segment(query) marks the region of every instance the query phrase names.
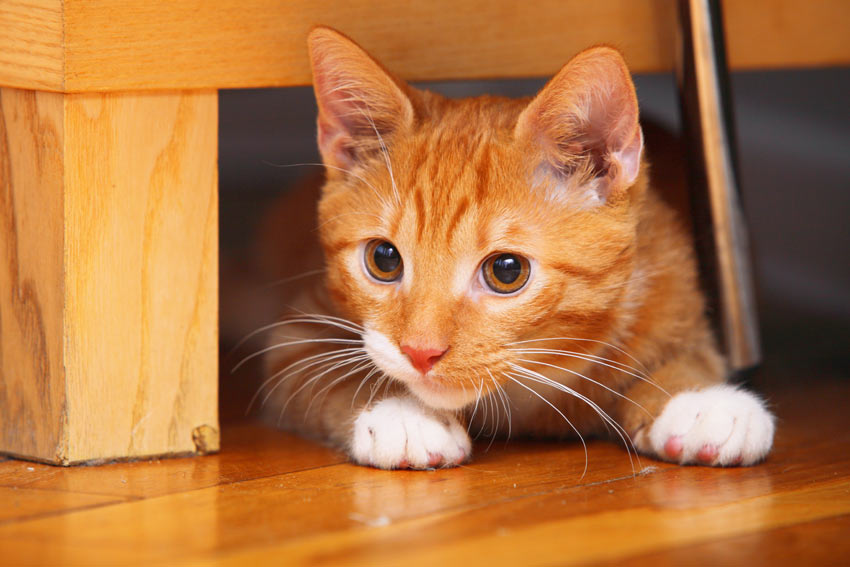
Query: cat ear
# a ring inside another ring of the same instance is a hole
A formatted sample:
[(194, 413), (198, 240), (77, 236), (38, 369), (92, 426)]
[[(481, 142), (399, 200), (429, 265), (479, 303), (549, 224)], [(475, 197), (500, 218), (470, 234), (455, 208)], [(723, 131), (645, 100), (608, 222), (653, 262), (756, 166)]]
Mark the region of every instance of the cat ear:
[(558, 188), (565, 186), (591, 192), (593, 201), (603, 202), (633, 185), (638, 175), (644, 138), (638, 123), (638, 104), (630, 74), (620, 53), (610, 47), (597, 47), (583, 51), (570, 60), (533, 100), (520, 116), (515, 131), (516, 139), (529, 142), (538, 148), (542, 159), (536, 171), (553, 178)]
[(330, 28), (317, 27), (310, 33), (308, 41), (315, 93), (318, 105), (318, 144), (325, 164), (347, 169), (368, 154), (379, 151), (393, 133), (414, 123), (414, 111), (404, 83), (394, 77), (350, 39)]

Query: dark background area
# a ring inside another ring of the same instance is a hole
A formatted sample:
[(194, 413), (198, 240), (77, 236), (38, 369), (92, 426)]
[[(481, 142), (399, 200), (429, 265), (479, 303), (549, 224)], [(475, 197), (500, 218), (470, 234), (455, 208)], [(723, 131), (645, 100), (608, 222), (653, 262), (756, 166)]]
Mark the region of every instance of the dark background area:
[[(738, 136), (740, 183), (752, 241), (766, 359), (760, 379), (773, 368), (850, 376), (850, 157), (850, 68), (827, 69), (733, 73), (731, 83)], [(321, 168), (314, 166), (277, 167), (320, 161), (315, 145), (315, 105), (311, 88), (224, 91), (220, 92), (220, 181), (222, 266), (234, 265), (247, 256), (257, 221), (272, 200), (301, 177)], [(675, 131), (679, 130), (678, 103), (672, 74), (636, 75), (635, 79), (643, 117), (649, 117)], [(515, 96), (533, 95), (545, 81), (528, 80), (433, 83), (421, 86), (454, 97), (487, 93)], [(222, 281), (222, 304), (239, 301), (227, 281)]]

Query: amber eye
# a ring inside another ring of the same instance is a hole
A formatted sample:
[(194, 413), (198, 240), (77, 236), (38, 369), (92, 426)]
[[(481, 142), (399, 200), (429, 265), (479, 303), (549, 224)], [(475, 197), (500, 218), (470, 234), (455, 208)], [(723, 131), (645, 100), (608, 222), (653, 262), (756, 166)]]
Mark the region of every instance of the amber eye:
[(387, 241), (375, 239), (368, 242), (365, 248), (365, 255), (364, 259), (367, 270), (371, 276), (380, 281), (385, 282), (391, 282), (396, 280), (401, 276), (403, 267), (401, 255), (393, 244)]
[(489, 288), (497, 293), (508, 294), (518, 291), (527, 283), (530, 273), (530, 262), (525, 258), (515, 254), (502, 253), (491, 256), (482, 264), (482, 275)]

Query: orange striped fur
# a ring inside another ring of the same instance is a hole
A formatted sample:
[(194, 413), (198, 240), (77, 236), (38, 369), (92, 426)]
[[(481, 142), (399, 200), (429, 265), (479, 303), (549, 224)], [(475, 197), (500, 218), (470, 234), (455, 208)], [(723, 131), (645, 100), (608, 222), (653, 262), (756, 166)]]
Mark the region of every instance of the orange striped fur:
[[(575, 395), (526, 379), (510, 380), (514, 363), (533, 370), (587, 398), (623, 427), (638, 449), (650, 453), (645, 431), (673, 393), (723, 382), (725, 369), (708, 327), (690, 240), (680, 223), (650, 186), (647, 166), (640, 156), (641, 138), (634, 87), (618, 52), (602, 46), (578, 54), (534, 99), (514, 100), (487, 96), (456, 100), (413, 88), (391, 75), (351, 41), (331, 29), (317, 28), (310, 37), (319, 112), (319, 145), (328, 170), (319, 205), (318, 232), (327, 267), (321, 284), (310, 283), (284, 299), (290, 319), (301, 313), (332, 315), (381, 334), (396, 350), (405, 345), (446, 350), (426, 376), (398, 375), (372, 357), (330, 370), (314, 383), (309, 380), (331, 364), (300, 370), (298, 360), (343, 348), (357, 351), (357, 343), (318, 343), (271, 348), (265, 358), (270, 381), (261, 393), (272, 421), (350, 449), (353, 424), (362, 411), (389, 396), (406, 396), (435, 414), (457, 416), (472, 432), (553, 437), (611, 433), (597, 410)], [(502, 252), (522, 255), (532, 262), (531, 280), (517, 295), (499, 296), (483, 288), (478, 276), (484, 259)], [(393, 284), (376, 283), (363, 270), (363, 245), (374, 238), (392, 242), (402, 255), (403, 277)], [(342, 338), (358, 342), (362, 334), (320, 324), (291, 323), (273, 329), (270, 347), (302, 338)], [(508, 395), (511, 419), (507, 415), (499, 387)], [(540, 352), (556, 348), (574, 355)]]

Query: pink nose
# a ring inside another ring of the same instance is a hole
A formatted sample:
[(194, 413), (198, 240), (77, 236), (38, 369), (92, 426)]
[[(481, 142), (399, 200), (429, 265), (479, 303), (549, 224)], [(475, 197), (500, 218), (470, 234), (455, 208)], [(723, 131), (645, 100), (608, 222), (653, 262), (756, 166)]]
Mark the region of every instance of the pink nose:
[(433, 366), (445, 353), (449, 349), (434, 349), (430, 348), (418, 349), (402, 344), (401, 349), (409, 358), (415, 368), (424, 374), (428, 372)]

